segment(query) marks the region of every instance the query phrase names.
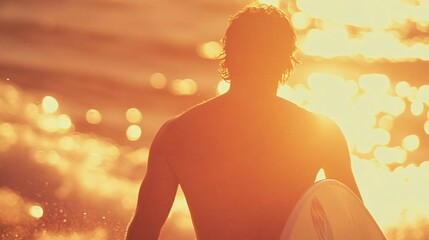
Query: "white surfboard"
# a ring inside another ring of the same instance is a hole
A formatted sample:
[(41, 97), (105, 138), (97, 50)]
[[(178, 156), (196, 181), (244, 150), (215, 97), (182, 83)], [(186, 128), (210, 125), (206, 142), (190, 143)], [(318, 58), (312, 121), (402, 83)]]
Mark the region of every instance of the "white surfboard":
[(315, 183), (301, 198), (293, 210), (285, 227), (281, 236), (280, 240), (384, 240), (386, 239), (379, 227), (359, 198), (348, 188), (343, 184), (335, 180), (327, 179)]

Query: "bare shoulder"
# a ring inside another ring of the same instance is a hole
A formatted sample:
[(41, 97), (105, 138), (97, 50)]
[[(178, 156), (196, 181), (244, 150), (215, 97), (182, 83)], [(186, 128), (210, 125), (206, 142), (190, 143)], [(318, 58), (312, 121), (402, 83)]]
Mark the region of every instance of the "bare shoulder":
[(331, 119), (326, 116), (315, 114), (314, 115), (316, 119), (315, 134), (318, 142), (320, 154), (325, 157), (330, 161), (334, 159), (340, 159), (344, 160), (349, 158), (349, 152), (347, 142), (345, 137), (341, 129), (337, 123)]
[(210, 113), (212, 115), (215, 110), (218, 109), (217, 105), (219, 105), (217, 98), (213, 98), (198, 104), (192, 107), (180, 114), (173, 117), (165, 122), (161, 127), (156, 135), (155, 140), (165, 141), (172, 138), (177, 140), (182, 135), (188, 134), (191, 129), (195, 128), (198, 124), (202, 122), (202, 118), (209, 118)]
[[(327, 116), (320, 113), (313, 112), (306, 109), (293, 104), (294, 106), (296, 115), (299, 116), (300, 120), (305, 121), (305, 125), (307, 125), (309, 129), (311, 129), (315, 135), (321, 135), (325, 137), (342, 137), (342, 133), (340, 128), (336, 122), (332, 119)], [(287, 102), (289, 101), (283, 100)]]
[(342, 143), (344, 140), (344, 136), (338, 124), (332, 119), (325, 115), (313, 112), (284, 100), (282, 103), (287, 110), (286, 114), (290, 115), (295, 121), (298, 126), (302, 126), (306, 129), (305, 131), (314, 142), (317, 142), (317, 144), (326, 147), (326, 144)]
[(218, 108), (218, 107), (226, 103), (225, 102), (224, 96), (218, 96), (209, 99), (197, 104), (186, 110), (182, 113), (175, 117), (179, 122), (182, 121), (186, 120), (186, 119), (203, 115), (209, 112), (215, 111), (220, 108)]
[(301, 124), (306, 126), (310, 130), (314, 131), (315, 134), (319, 133), (323, 133), (325, 131), (329, 132), (331, 130), (337, 128), (336, 123), (326, 116), (318, 113), (312, 112), (287, 100), (278, 97), (277, 101), (278, 103), (291, 120), (299, 121)]
[(224, 100), (222, 96), (218, 96), (207, 100), (195, 105), (169, 120), (168, 123), (168, 128), (175, 131), (180, 131), (180, 129), (189, 131), (190, 129), (194, 129), (199, 126), (205, 124), (209, 124), (214, 118), (222, 116), (222, 115), (225, 110), (224, 106), (228, 103)]

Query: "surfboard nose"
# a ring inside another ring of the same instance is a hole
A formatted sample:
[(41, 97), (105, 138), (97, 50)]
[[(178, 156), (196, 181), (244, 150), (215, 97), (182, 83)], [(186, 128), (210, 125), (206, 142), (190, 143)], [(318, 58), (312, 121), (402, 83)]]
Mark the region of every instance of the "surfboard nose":
[(337, 239), (360, 240), (364, 239), (379, 240), (384, 240), (386, 239), (380, 228), (362, 202), (350, 189), (340, 182), (332, 179), (326, 179), (318, 182), (312, 185), (300, 199), (294, 208), (282, 233), (280, 240), (332, 240)]

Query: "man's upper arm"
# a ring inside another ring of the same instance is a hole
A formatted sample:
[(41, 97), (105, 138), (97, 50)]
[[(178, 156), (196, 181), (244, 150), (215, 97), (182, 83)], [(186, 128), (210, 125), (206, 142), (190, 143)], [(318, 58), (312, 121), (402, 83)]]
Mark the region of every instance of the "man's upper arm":
[(173, 146), (174, 138), (167, 129), (167, 123), (159, 131), (152, 144), (149, 155), (147, 171), (146, 175), (141, 185), (139, 193), (137, 206), (134, 218), (129, 227), (127, 235), (127, 239), (157, 239), (161, 229), (168, 216), (178, 188), (178, 181), (174, 172), (169, 162), (174, 155)]
[(333, 123), (328, 127), (328, 131), (329, 130), (324, 138), (323, 143), (322, 155), (324, 159), (324, 168), (325, 174), (327, 178), (335, 179), (341, 182), (346, 185), (355, 192), (358, 197), (361, 198), (360, 193), (358, 188), (352, 171), (351, 164), (350, 154), (348, 148), (347, 143), (341, 131), (338, 126)]

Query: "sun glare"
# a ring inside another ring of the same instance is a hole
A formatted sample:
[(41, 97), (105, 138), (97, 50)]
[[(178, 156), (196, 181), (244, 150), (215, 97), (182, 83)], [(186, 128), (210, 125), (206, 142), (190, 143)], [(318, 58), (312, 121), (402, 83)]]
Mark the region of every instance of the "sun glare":
[[(406, 29), (414, 23), (420, 26), (419, 31), (428, 33), (429, 18), (427, 14), (421, 14), (425, 11), (429, 13), (429, 4), (425, 1), (416, 6), (407, 1), (364, 0), (360, 1), (349, 1), (337, 0), (327, 1), (297, 0), (296, 2), (299, 12), (292, 16), (292, 22), (298, 30), (307, 28), (307, 19), (312, 18), (316, 24), (314, 28), (308, 31), (300, 45), (301, 50), (306, 54), (320, 56), (325, 58), (344, 57), (364, 57), (364, 59), (373, 60), (386, 59), (390, 61), (400, 61), (429, 60), (429, 43), (427, 38), (423, 40), (415, 38), (405, 40)], [(301, 13), (306, 14), (304, 19)]]
[(274, 6), (279, 7), (280, 1), (281, 0), (258, 0), (258, 2), (265, 4)]
[[(429, 135), (429, 113), (426, 93), (427, 87), (416, 87), (403, 80), (394, 85), (387, 74), (363, 74), (354, 80), (347, 80), (336, 74), (315, 72), (308, 76), (306, 84), (298, 84), (294, 86), (284, 85), (279, 88), (278, 95), (295, 103), (307, 109), (330, 117), (339, 125), (345, 135), (350, 148), (355, 176), (360, 187), (367, 207), (384, 230), (399, 226), (404, 211), (417, 212), (425, 205), (416, 205), (415, 201), (405, 201), (398, 197), (395, 201), (396, 207), (385, 205), (377, 199), (385, 197), (396, 192), (408, 192), (410, 188), (419, 189), (427, 189), (426, 180), (410, 182), (408, 179), (415, 174), (424, 174), (421, 166), (407, 163), (416, 160), (411, 158), (410, 153), (418, 151), (422, 140), (417, 134), (403, 135), (401, 143), (392, 142), (392, 134), (396, 128), (395, 119), (405, 114), (412, 116), (421, 116), (423, 112), (428, 112), (427, 118), (420, 131), (425, 130)], [(420, 217), (411, 215), (407, 223), (411, 225)], [(378, 187), (390, 185), (393, 188), (381, 191), (377, 190)], [(401, 166), (392, 170), (388, 168), (396, 164)], [(410, 112), (406, 111), (406, 105), (410, 105)], [(421, 197), (428, 200), (428, 194)], [(429, 209), (424, 216), (429, 217)], [(316, 179), (322, 179), (319, 173)], [(418, 130), (409, 126), (414, 132)], [(427, 179), (427, 174), (422, 178)], [(413, 104), (418, 104), (416, 108)]]

